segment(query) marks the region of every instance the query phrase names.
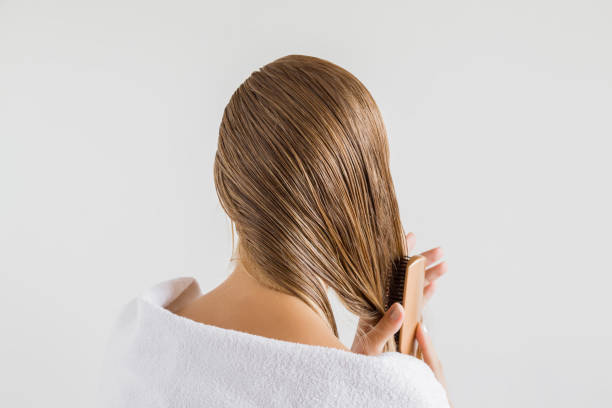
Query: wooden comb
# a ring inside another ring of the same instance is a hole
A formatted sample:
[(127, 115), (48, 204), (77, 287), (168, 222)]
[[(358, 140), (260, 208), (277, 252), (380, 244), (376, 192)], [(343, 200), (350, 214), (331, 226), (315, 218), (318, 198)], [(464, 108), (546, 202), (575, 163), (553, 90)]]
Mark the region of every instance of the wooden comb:
[(405, 354), (409, 354), (418, 358), (422, 359), (422, 353), (416, 341), (416, 327), (418, 323), (422, 321), (424, 280), (425, 270), (425, 257), (418, 255), (401, 257), (393, 263), (390, 278), (388, 282), (385, 306), (385, 310), (388, 310), (395, 302), (399, 302), (404, 307), (404, 321), (400, 329), (395, 335), (395, 341), (398, 351)]

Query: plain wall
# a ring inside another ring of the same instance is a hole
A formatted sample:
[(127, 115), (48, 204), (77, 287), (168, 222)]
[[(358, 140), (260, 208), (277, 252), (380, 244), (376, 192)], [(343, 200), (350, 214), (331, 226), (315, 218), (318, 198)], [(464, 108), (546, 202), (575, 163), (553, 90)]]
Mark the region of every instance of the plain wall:
[[(226, 277), (231, 245), (230, 225), (215, 196), (212, 168), (222, 111), (233, 91), (252, 71), (286, 54), (305, 54), (325, 58), (351, 71), (369, 88), (384, 115), (391, 147), (391, 164), (405, 230), (416, 232), (419, 252), (441, 244), (450, 267), (425, 315), (446, 372), (450, 395), (456, 407), (611, 407), (612, 326), (610, 322), (612, 269), (606, 259), (611, 244), (610, 141), (612, 134), (612, 5), (606, 1), (527, 1), (331, 2), (62, 1), (0, 1), (0, 315), (2, 331), (0, 353), (0, 406), (92, 406), (101, 358), (112, 322), (123, 304), (156, 282), (180, 276), (195, 276), (207, 291)], [(350, 343), (356, 319), (338, 309), (343, 342)]]

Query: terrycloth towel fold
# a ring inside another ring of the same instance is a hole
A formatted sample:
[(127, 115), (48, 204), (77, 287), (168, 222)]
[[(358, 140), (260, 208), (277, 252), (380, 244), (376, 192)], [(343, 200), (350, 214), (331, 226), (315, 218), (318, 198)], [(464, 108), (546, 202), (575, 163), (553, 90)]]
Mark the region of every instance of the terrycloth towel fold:
[(115, 326), (109, 344), (102, 381), (102, 399), (108, 407), (356, 407), (448, 407), (445, 391), (427, 365), (419, 359), (393, 352), (385, 353), (378, 356), (365, 356), (342, 350), (283, 341), (198, 323), (171, 312), (201, 293), (197, 281), (192, 278), (178, 278), (157, 285), (126, 305)]

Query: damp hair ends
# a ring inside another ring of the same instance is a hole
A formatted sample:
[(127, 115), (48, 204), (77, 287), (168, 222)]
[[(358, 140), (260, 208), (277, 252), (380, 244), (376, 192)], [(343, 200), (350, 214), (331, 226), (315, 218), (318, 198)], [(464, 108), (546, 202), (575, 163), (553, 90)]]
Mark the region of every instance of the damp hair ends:
[[(253, 72), (232, 95), (223, 113), (214, 165), (214, 180), (219, 202), (237, 229), (239, 258), (256, 278), (278, 290), (298, 297), (323, 316), (334, 333), (339, 335), (325, 286), (333, 289), (347, 309), (373, 326), (384, 314), (385, 289), (393, 260), (406, 254), (405, 239), (389, 165), (389, 150), (386, 130), (378, 107), (365, 86), (348, 71), (326, 60), (302, 55), (288, 55), (272, 62)], [(385, 351), (396, 350), (392, 338), (385, 347)]]

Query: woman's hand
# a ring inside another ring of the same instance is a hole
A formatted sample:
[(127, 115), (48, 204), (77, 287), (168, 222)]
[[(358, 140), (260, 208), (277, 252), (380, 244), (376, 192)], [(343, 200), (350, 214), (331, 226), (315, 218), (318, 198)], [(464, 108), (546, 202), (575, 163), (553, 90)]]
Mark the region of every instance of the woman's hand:
[(446, 380), (443, 371), (442, 365), (433, 346), (431, 339), (424, 326), (420, 322), (417, 326), (416, 337), (423, 355), (423, 360), (431, 369), (437, 379), (447, 392)]
[(388, 339), (394, 335), (399, 329), (403, 323), (404, 315), (403, 307), (398, 303), (394, 303), (386, 312), (376, 325), (368, 330), (366, 323), (360, 318), (358, 329), (352, 345), (351, 350), (356, 353), (368, 355), (376, 355), (381, 354), (384, 347)]
[[(383, 348), (388, 339), (392, 337), (400, 328), (404, 317), (404, 311), (401, 304), (397, 303), (391, 306), (378, 323), (373, 327), (368, 330), (367, 324), (360, 319), (357, 332), (352, 345), (351, 351), (362, 354), (371, 355), (376, 355), (382, 353)], [(432, 265), (441, 259), (443, 254), (440, 247), (437, 247), (421, 253), (426, 259), (425, 264), (426, 269), (425, 273), (424, 302), (428, 301), (434, 293), (436, 280), (444, 274), (447, 270), (447, 264), (443, 261), (433, 267)], [(414, 233), (411, 232), (406, 235), (406, 239), (408, 254), (413, 249), (416, 243), (416, 238)]]
[[(426, 258), (425, 265), (426, 269), (425, 273), (424, 296), (424, 302), (426, 302), (434, 295), (436, 280), (446, 273), (448, 268), (447, 263), (443, 261), (434, 266), (431, 266), (442, 258), (443, 254), (441, 247), (435, 247), (420, 254)], [(408, 249), (408, 254), (413, 249), (416, 243), (416, 238), (414, 233), (411, 232), (406, 235), (406, 241)]]

